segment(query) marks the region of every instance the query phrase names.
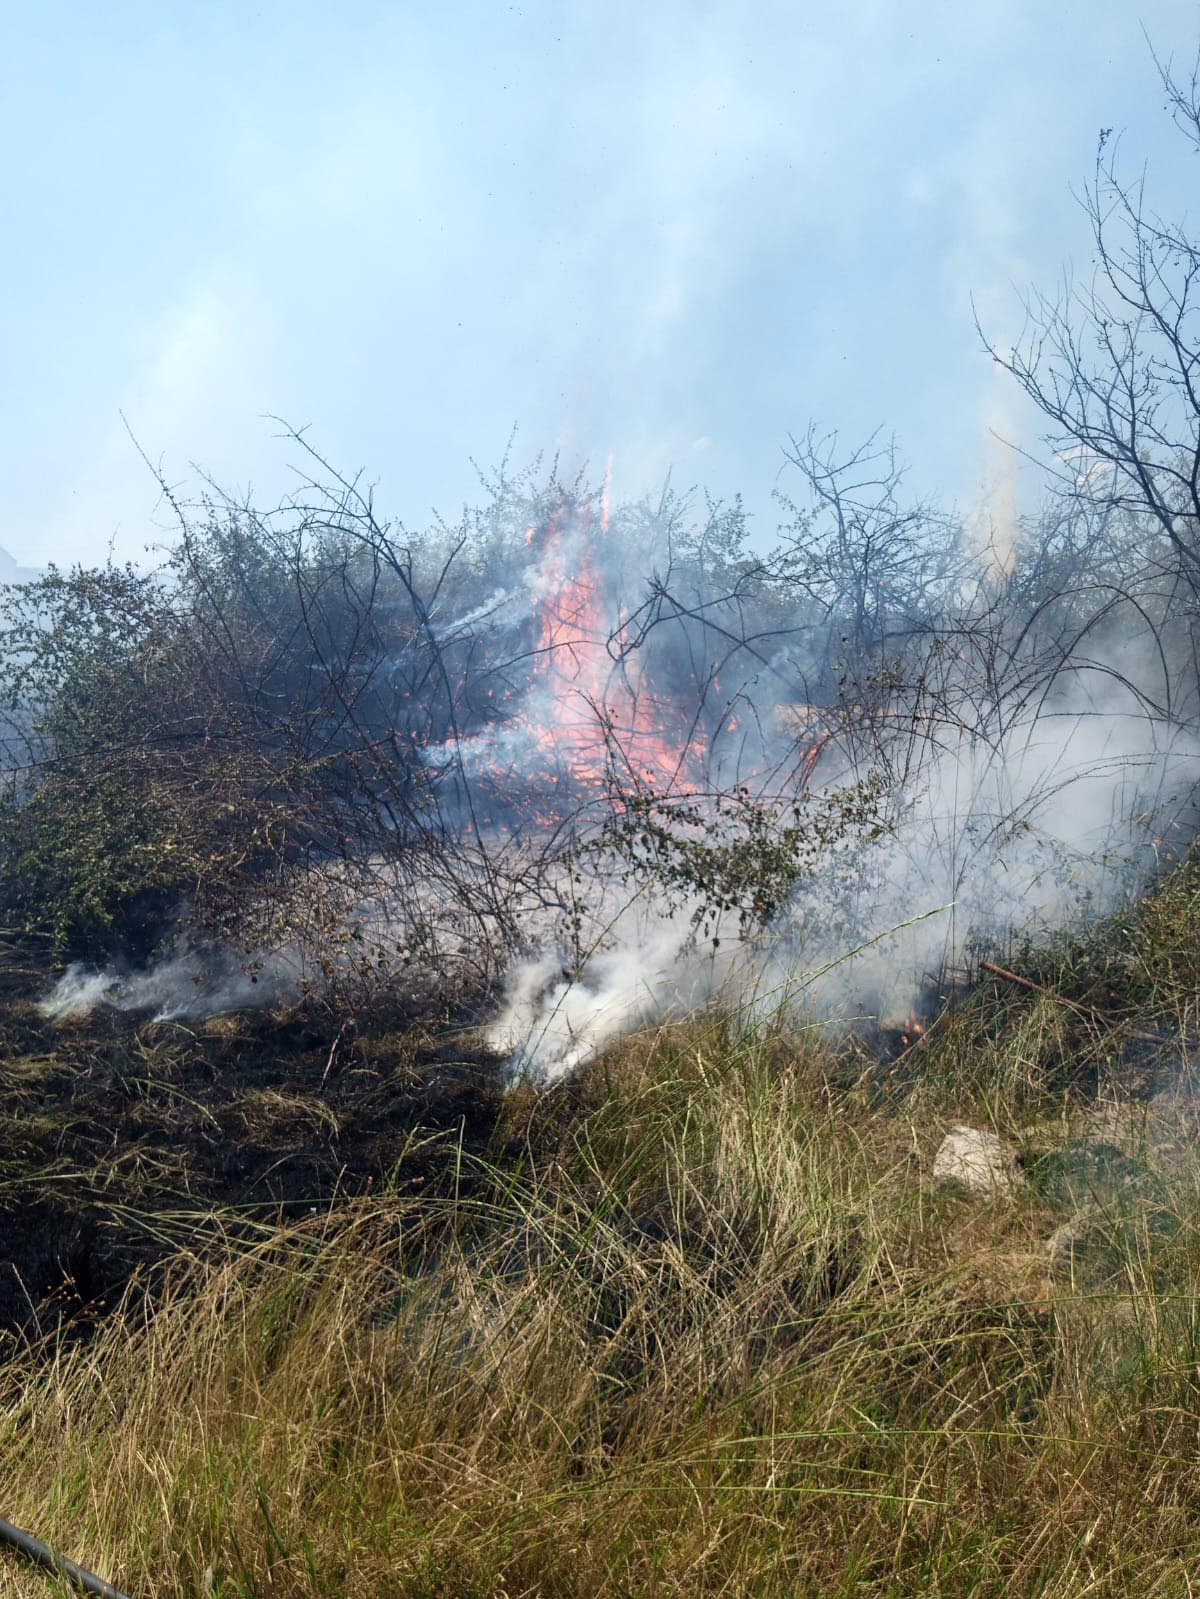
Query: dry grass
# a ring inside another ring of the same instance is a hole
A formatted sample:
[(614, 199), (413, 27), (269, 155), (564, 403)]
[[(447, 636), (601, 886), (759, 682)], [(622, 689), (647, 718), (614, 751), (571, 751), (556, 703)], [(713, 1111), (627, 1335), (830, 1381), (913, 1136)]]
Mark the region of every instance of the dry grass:
[[(746, 1034), (714, 1017), (632, 1040), (563, 1093), (511, 1096), (490, 1165), (462, 1157), (463, 1182), (414, 1199), (399, 1160), (394, 1189), (333, 1205), (290, 1226), (201, 1239), (182, 1251), (155, 1306), (134, 1297), (90, 1341), (27, 1348), (0, 1369), (0, 1509), (138, 1595), (563, 1596), (672, 1595), (1173, 1596), (1187, 1594), (1200, 1563), (1200, 1166), (1190, 1094), (1132, 1095), (1119, 1041), (1044, 998), (983, 989), (887, 1078), (817, 1032)], [(1200, 986), (1178, 907), (1165, 924), (1158, 907), (1123, 928), (1127, 1010), (1143, 1024), (1188, 1026)], [(1025, 1184), (994, 1200), (932, 1186), (929, 1162), (948, 1121), (991, 1125), (1021, 1154)], [(1094, 945), (1039, 973), (1090, 1004), (1113, 973)], [(277, 1105), (258, 1095), (245, 1113), (319, 1124), (321, 1111), (306, 1098)], [(42, 1579), (2, 1562), (0, 1593), (31, 1594)], [(1149, 939), (1163, 943), (1162, 970), (1145, 974)]]

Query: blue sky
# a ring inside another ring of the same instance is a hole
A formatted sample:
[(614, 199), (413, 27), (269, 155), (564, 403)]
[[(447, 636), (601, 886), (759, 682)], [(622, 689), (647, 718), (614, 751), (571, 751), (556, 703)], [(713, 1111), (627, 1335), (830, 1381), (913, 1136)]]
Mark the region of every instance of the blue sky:
[(0, 255), (4, 500), (0, 542), (24, 563), (137, 557), (166, 524), (120, 414), (172, 480), (193, 484), (192, 462), (226, 484), (272, 496), (288, 484), (293, 461), (267, 414), (301, 425), (336, 463), (378, 481), (380, 505), (416, 527), (474, 494), (471, 459), (495, 463), (515, 423), (518, 460), (542, 450), (613, 464), (618, 498), (652, 491), (664, 478), (744, 495), (765, 541), (787, 438), (813, 419), (853, 440), (880, 424), (898, 435), (914, 490), (972, 510), (999, 471), (994, 430), (1033, 447), (1037, 426), (980, 352), (970, 302), (1001, 341), (1019, 325), (1020, 288), (1088, 267), (1088, 234), (1069, 191), (1087, 178), (1100, 126), (1118, 129), (1131, 170), (1146, 160), (1163, 209), (1187, 209), (1197, 172), (1171, 132), (1143, 34), (1190, 66), (1200, 28), (1195, 0), (926, 3), (534, 3), (64, 3), (0, 0), (0, 125), (5, 151), (5, 246)]

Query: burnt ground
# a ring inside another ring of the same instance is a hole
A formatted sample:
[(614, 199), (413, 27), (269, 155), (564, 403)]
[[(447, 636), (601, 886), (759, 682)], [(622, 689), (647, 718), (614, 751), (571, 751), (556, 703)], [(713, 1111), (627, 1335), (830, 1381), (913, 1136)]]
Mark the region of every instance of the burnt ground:
[(35, 1003), (47, 980), (32, 970), (9, 967), (0, 974), (0, 1330), (35, 1335), (71, 1319), (82, 1331), (119, 1298), (133, 1279), (153, 1281), (153, 1266), (217, 1213), (225, 1230), (278, 1219), (381, 1184), (430, 1191), (490, 1146), (503, 1098), (498, 1067), (469, 1028), (450, 1019), (400, 1018), (362, 1030), (319, 1015), (244, 1015), (203, 1022), (157, 1024), (104, 1010), (67, 1026), (42, 1019)]
[[(211, 1234), (272, 1223), (384, 1185), (398, 1193), (467, 1192), (484, 1163), (503, 1164), (526, 1150), (520, 1105), (507, 1116), (499, 1062), (485, 1049), (468, 1016), (402, 1014), (355, 1023), (318, 1012), (247, 1013), (203, 1022), (160, 1023), (102, 1009), (75, 1023), (54, 1023), (41, 1016), (36, 999), (50, 986), (47, 971), (0, 958), (0, 1337), (51, 1332), (66, 1322), (83, 1334), (134, 1284), (155, 1287), (155, 1264)], [(846, 1059), (847, 1079), (882, 1102), (923, 1066), (926, 1029), (937, 1009), (932, 1002), (904, 1027), (866, 1030)], [(586, 1079), (542, 1106), (538, 1124), (549, 1139), (591, 1093)], [(1130, 1055), (1131, 1092), (1150, 1092), (1154, 1074)]]

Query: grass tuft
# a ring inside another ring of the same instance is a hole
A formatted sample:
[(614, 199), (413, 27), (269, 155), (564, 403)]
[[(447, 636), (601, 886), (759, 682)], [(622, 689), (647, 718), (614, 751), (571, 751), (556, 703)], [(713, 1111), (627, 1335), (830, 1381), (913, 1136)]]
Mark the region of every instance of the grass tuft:
[[(0, 1509), (136, 1594), (225, 1596), (716, 1595), (994, 1596), (1181, 1595), (1200, 1556), (1200, 1106), (1190, 1072), (1200, 980), (1200, 897), (1187, 867), (1148, 901), (1080, 943), (1042, 952), (1021, 969), (1051, 994), (985, 981), (888, 1071), (824, 1030), (776, 1021), (752, 1032), (715, 1012), (632, 1038), (553, 1094), (519, 1090), (497, 1105), (489, 1138), (469, 1145), (452, 1124), (396, 1142), (374, 1187), (255, 1223), (200, 1206), (147, 1215), (174, 1247), (154, 1293), (137, 1283), (85, 1339), (65, 1331), (11, 1345), (0, 1371)], [(223, 1137), (241, 1125), (261, 1148), (347, 1136), (349, 1114), (308, 1085), (258, 1084), (222, 1102)], [(962, 1120), (999, 1135), (1016, 1160), (1020, 1181), (991, 1197), (932, 1182), (932, 1158), (948, 1126)], [(16, 1109), (70, 1078), (62, 1063), (32, 1053), (4, 1067)], [(168, 1046), (128, 1065), (155, 1106), (181, 1097)], [(0, 1560), (0, 1593), (29, 1593), (35, 1578)]]

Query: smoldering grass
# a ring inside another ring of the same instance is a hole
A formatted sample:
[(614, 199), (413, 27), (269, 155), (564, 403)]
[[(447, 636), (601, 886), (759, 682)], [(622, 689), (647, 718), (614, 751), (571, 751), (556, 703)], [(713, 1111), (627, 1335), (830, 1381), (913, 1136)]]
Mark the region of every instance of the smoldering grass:
[[(337, 1203), (290, 1226), (200, 1231), (172, 1268), (156, 1309), (133, 1299), (86, 1346), (32, 1349), (4, 1367), (0, 1452), (11, 1507), (133, 1588), (167, 1594), (547, 1592), (1085, 1594), (1134, 1575), (1148, 1593), (1165, 1595), (1200, 1485), (1186, 1436), (1200, 1248), (1186, 1222), (1200, 1175), (1190, 1150), (1148, 1150), (1178, 1225), (1157, 1231), (1117, 1204), (1101, 1222), (1116, 1252), (1103, 1282), (1056, 1282), (1039, 1250), (1055, 1217), (1037, 1190), (988, 1206), (930, 1190), (922, 1171), (936, 1128), (927, 1097), (898, 1090), (872, 1109), (846, 1080), (827, 1028), (759, 1027), (716, 1015), (635, 1036), (555, 1096), (511, 1095), (491, 1161), (474, 1161), (468, 1188), (414, 1200), (395, 1190)], [(945, 1096), (978, 1091), (953, 1028), (925, 1052)], [(1071, 1128), (1047, 1115), (1054, 1088), (1045, 1080), (1040, 1137), (1066, 1146)], [(1010, 1024), (1045, 1007), (1008, 996)]]
[[(86, 1341), (55, 1335), (8, 1349), (0, 1369), (0, 1471), (7, 1512), (134, 1591), (174, 1594), (675, 1594), (1059, 1595), (1138, 1591), (1166, 1599), (1195, 1555), (1200, 1478), (1193, 1445), (1200, 1392), (1200, 1174), (1195, 1103), (1184, 1079), (1147, 1098), (1123, 1094), (1122, 1019), (1190, 1026), (1198, 902), (1189, 868), (1095, 935), (1113, 949), (1066, 943), (1037, 955), (1037, 979), (1087, 1004), (1104, 1001), (1114, 1026), (1101, 1030), (1047, 996), (985, 982), (956, 1006), (902, 1068), (864, 1081), (865, 1056), (851, 1037), (786, 1013), (708, 1011), (636, 1033), (550, 1093), (518, 1088), (503, 1100), (489, 1151), (473, 1155), (449, 1132), (441, 1185), (415, 1195), (403, 1179), (426, 1134), (397, 1149), (392, 1180), (368, 1196), (337, 1198), (286, 1224), (164, 1205), (140, 1218), (174, 1253), (152, 1295), (137, 1290)], [(1020, 1151), (1025, 1183), (990, 1201), (931, 1185), (929, 1162), (947, 1122), (966, 1117), (996, 1129)], [(1072, 1221), (1082, 1239), (1057, 1260), (1048, 1245)], [(26, 1580), (0, 1563), (0, 1593)], [(13, 1080), (36, 1095), (43, 1066)]]

